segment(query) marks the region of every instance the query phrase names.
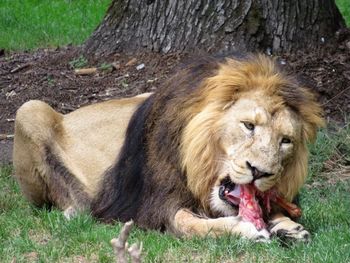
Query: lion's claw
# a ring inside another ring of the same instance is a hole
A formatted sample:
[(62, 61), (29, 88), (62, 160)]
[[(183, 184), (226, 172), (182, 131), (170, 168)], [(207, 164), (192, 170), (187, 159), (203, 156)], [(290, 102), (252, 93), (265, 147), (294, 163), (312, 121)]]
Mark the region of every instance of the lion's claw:
[(306, 230), (304, 228), (301, 224), (297, 223), (286, 217), (282, 217), (276, 219), (271, 222), (270, 227), (270, 231), (271, 235), (278, 237), (281, 240), (286, 242), (291, 241), (295, 241), (308, 242), (311, 240), (311, 236), (309, 232)]

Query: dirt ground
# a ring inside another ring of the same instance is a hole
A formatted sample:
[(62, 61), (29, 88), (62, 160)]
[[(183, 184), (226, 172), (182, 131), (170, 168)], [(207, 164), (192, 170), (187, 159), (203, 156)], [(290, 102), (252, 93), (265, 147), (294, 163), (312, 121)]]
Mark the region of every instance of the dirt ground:
[[(34, 52), (7, 53), (0, 50), (0, 163), (6, 163), (11, 162), (12, 148), (12, 137), (14, 130), (14, 121), (16, 110), (25, 102), (32, 99), (39, 99), (48, 103), (61, 113), (67, 113), (84, 105), (113, 98), (124, 97), (156, 90), (161, 84), (177, 67), (187, 55), (171, 54), (163, 55), (155, 53), (146, 52), (135, 54), (116, 54), (106, 57), (88, 57), (86, 62), (79, 58), (82, 54), (80, 47), (68, 47), (53, 49), (41, 49)], [(287, 69), (303, 78), (312, 88), (318, 92), (320, 101), (324, 107), (327, 119), (343, 124), (350, 115), (350, 31), (337, 35), (338, 45), (328, 46), (317, 50), (282, 56), (280, 59)], [(97, 67), (97, 73), (84, 75), (77, 75), (74, 70), (78, 64), (88, 67)]]

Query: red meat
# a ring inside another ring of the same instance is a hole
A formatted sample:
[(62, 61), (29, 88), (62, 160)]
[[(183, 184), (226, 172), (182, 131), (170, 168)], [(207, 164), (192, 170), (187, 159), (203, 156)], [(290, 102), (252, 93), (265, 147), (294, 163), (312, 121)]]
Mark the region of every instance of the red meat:
[(265, 207), (268, 214), (271, 210), (271, 201), (275, 203), (284, 209), (293, 217), (301, 217), (301, 209), (294, 204), (289, 202), (279, 195), (275, 189), (271, 189), (265, 192), (261, 192), (252, 184), (248, 184), (246, 185), (240, 185), (240, 191), (239, 214), (245, 220), (253, 223), (259, 231), (260, 229), (266, 228), (266, 224), (263, 219), (263, 213), (261, 208), (259, 204), (259, 199), (263, 202), (261, 202)]
[(266, 228), (266, 225), (263, 219), (263, 215), (262, 210), (260, 206), (256, 197), (256, 195), (257, 189), (253, 186), (255, 185), (248, 184), (250, 185), (241, 185), (240, 199), (239, 208), (239, 215), (245, 220), (251, 222), (255, 225), (258, 230), (265, 228)]

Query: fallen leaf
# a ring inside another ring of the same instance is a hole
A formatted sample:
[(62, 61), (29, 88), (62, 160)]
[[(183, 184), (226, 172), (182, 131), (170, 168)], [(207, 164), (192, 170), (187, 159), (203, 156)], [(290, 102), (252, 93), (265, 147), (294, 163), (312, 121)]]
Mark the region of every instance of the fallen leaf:
[(137, 63), (137, 59), (135, 58), (134, 58), (130, 60), (126, 63), (126, 66), (132, 66), (136, 64)]

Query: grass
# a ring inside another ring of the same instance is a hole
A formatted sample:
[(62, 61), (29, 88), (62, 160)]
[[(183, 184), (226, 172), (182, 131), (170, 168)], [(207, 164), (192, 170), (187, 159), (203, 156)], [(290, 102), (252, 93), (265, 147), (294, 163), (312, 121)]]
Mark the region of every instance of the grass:
[(350, 1), (348, 0), (336, 0), (336, 3), (343, 16), (348, 27), (350, 27)]
[(0, 0), (0, 47), (9, 50), (29, 50), (40, 47), (53, 47), (71, 44), (77, 45), (82, 43), (93, 31), (102, 19), (111, 0), (57, 0), (53, 1), (31, 0), (24, 1)]
[[(308, 184), (301, 192), (300, 200), (304, 215), (300, 222), (312, 233), (313, 239), (310, 244), (296, 244), (289, 248), (283, 247), (276, 239), (268, 244), (255, 243), (232, 236), (228, 236), (216, 239), (210, 238), (196, 238), (188, 240), (178, 239), (166, 234), (161, 234), (154, 231), (143, 231), (134, 227), (130, 237), (130, 243), (143, 241), (145, 262), (293, 262), (350, 262), (350, 201), (349, 197), (350, 187), (350, 180), (344, 180), (340, 177), (330, 182), (325, 174), (324, 163), (336, 156), (341, 152), (344, 160), (350, 156), (350, 125), (334, 132), (321, 131), (315, 146), (311, 147), (311, 161), (310, 170), (311, 174)], [(27, 262), (31, 260), (35, 262), (78, 262), (83, 259), (89, 262), (110, 262), (114, 261), (114, 255), (109, 241), (119, 233), (120, 225), (107, 225), (98, 223), (88, 215), (82, 215), (70, 221), (65, 220), (61, 212), (56, 210), (50, 211), (33, 207), (23, 198), (15, 181), (11, 176), (12, 172), (11, 167), (2, 167), (0, 171), (0, 184), (1, 188), (0, 197), (0, 262), (11, 262), (15, 259), (19, 262)]]
[(350, 122), (346, 121), (347, 124), (343, 127), (331, 127), (332, 132), (319, 132), (315, 143), (309, 147), (310, 153), (309, 177), (308, 182), (310, 183), (316, 180), (325, 179), (329, 179), (329, 176), (322, 177), (320, 174), (329, 174), (333, 171), (341, 170), (345, 163), (350, 163)]

